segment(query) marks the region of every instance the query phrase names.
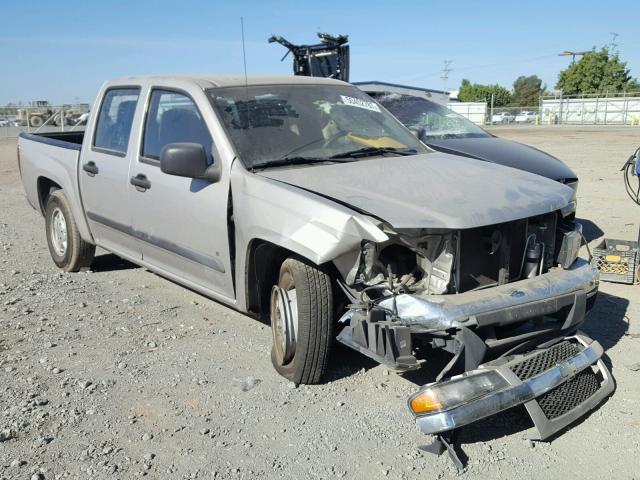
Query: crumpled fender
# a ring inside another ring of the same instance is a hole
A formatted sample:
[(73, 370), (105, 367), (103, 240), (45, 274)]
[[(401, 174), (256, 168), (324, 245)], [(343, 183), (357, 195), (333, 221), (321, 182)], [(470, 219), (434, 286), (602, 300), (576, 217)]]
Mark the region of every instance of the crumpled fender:
[(235, 164), (231, 172), (231, 184), (238, 251), (245, 251), (252, 240), (259, 239), (268, 241), (298, 254), (319, 265), (360, 247), (362, 240), (381, 242), (388, 240), (387, 235), (365, 216), (355, 211), (318, 195), (284, 183), (250, 173)]

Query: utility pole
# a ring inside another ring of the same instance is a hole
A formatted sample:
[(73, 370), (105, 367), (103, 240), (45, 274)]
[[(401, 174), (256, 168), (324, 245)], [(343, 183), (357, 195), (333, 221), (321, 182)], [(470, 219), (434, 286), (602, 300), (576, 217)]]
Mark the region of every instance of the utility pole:
[(619, 34), (615, 32), (610, 32), (611, 36), (611, 39), (609, 43), (609, 52), (612, 56), (618, 53), (617, 46), (618, 48), (618, 43), (616, 43), (617, 38)]
[(443, 80), (443, 89), (446, 93), (447, 89), (447, 84), (448, 76), (452, 69), (450, 66), (453, 62), (450, 60), (444, 60), (444, 67), (443, 67), (441, 79)]

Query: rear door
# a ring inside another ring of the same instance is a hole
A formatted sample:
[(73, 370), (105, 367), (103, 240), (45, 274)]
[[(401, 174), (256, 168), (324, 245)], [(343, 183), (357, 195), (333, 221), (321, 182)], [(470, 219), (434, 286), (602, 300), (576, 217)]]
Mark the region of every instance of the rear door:
[(136, 156), (132, 147), (131, 132), (138, 105), (140, 88), (136, 86), (111, 87), (104, 92), (91, 136), (90, 142), (83, 150), (80, 163), (79, 182), (82, 199), (91, 231), (97, 244), (109, 250), (135, 260), (141, 258), (139, 246), (132, 234), (132, 225), (133, 217), (129, 202), (129, 165), (132, 158)]
[[(219, 182), (211, 183), (203, 180), (167, 175), (160, 170), (160, 153), (165, 145), (180, 142), (199, 143), (206, 149), (210, 163), (222, 161), (216, 156), (210, 127), (189, 92), (153, 87), (148, 96), (147, 111), (143, 126), (139, 157), (131, 165), (131, 176), (146, 180), (148, 189), (129, 185), (129, 194), (132, 200), (134, 229), (139, 239), (144, 262), (158, 270), (175, 276), (184, 283), (230, 299), (234, 298), (229, 248), (229, 239), (227, 225), (229, 186), (228, 176), (224, 174)], [(202, 104), (210, 108), (204, 93), (200, 90)]]

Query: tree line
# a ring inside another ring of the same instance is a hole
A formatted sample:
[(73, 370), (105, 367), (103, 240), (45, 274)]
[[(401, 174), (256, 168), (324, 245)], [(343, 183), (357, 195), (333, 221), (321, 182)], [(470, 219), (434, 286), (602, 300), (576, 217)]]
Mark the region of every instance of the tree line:
[[(626, 62), (621, 61), (618, 53), (612, 53), (605, 47), (598, 51), (593, 50), (583, 55), (581, 59), (560, 72), (555, 88), (565, 95), (622, 93), (623, 92), (640, 92), (640, 83), (631, 75)], [(497, 84), (487, 85), (472, 83), (467, 79), (462, 80), (458, 96), (459, 100), (463, 102), (472, 102), (485, 101), (489, 103), (493, 94), (493, 103), (495, 107), (502, 107), (513, 106), (517, 107), (534, 106), (538, 104), (540, 96), (546, 93), (546, 86), (536, 74), (527, 76), (520, 76), (514, 81), (512, 91)]]

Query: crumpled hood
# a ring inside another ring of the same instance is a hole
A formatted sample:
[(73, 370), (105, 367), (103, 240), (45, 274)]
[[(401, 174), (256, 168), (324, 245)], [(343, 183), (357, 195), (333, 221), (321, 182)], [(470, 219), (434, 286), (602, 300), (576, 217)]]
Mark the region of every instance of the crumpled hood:
[(563, 162), (554, 156), (530, 146), (509, 140), (490, 136), (481, 138), (426, 139), (425, 143), (434, 149), (453, 154), (459, 154), (482, 160), (520, 169), (556, 180), (564, 180), (577, 178), (576, 174)]
[(257, 174), (314, 192), (384, 220), (396, 228), (433, 228), (464, 229), (516, 220), (554, 211), (567, 205), (573, 194), (571, 188), (543, 177), (512, 168), (439, 152), (420, 155), (374, 158), (345, 163), (267, 169)]

